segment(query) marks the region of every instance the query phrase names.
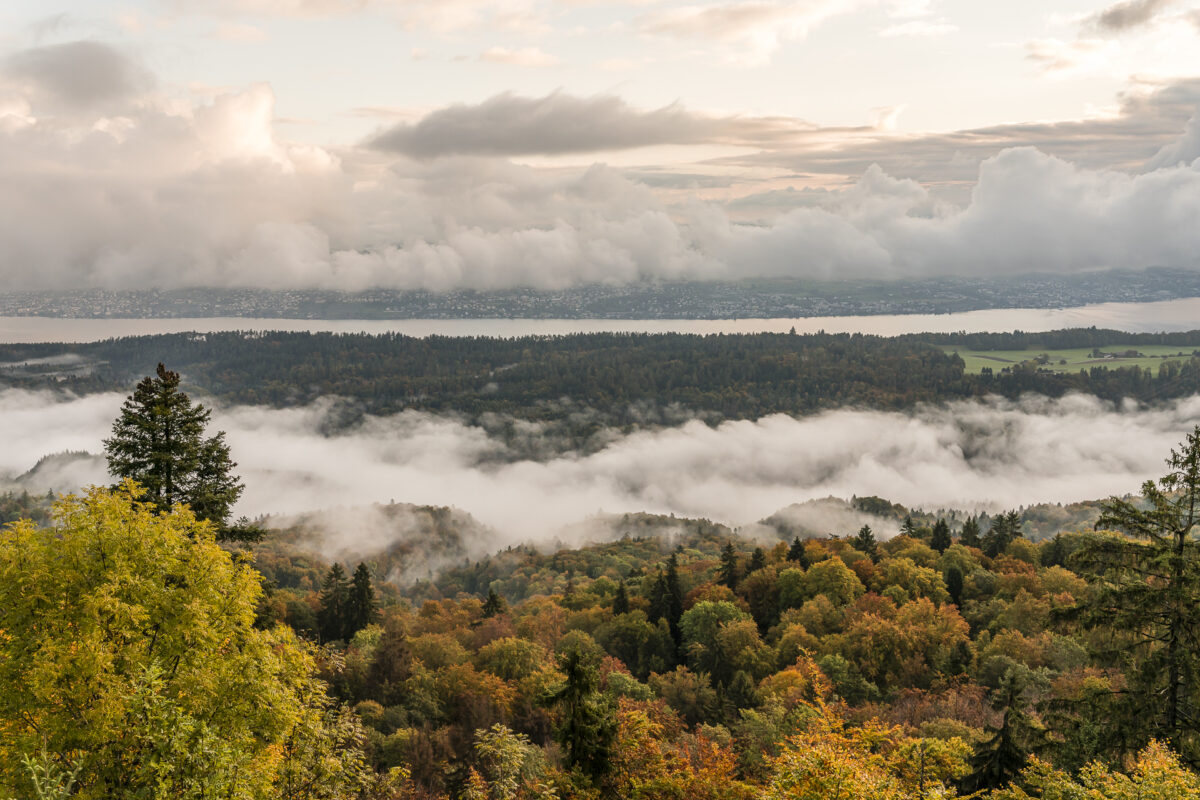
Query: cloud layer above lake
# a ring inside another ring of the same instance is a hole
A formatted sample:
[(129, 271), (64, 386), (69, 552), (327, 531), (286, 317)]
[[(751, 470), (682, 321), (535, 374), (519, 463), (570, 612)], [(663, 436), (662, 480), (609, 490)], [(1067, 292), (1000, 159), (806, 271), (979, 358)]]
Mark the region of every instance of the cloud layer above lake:
[[(185, 100), (169, 95), (134, 55), (98, 41), (78, 41), (26, 48), (0, 58), (0, 277), (7, 288), (203, 286), (342, 289), (557, 288), (585, 283), (785, 276), (830, 278), (1055, 272), (1158, 266), (1200, 268), (1200, 83), (1181, 80), (1126, 98), (1114, 113), (1096, 120), (1018, 125), (919, 137), (887, 131), (897, 110), (882, 109), (877, 127), (825, 128), (797, 118), (702, 113), (680, 104), (642, 110), (612, 94), (527, 96), (504, 92), (479, 102), (443, 105), (415, 119), (392, 123), (359, 143), (325, 147), (292, 142), (280, 133), (274, 90), (263, 82)], [(607, 167), (606, 158), (664, 147), (696, 149), (697, 163), (688, 169)], [(661, 33), (698, 22), (677, 19), (652, 24)], [(828, 184), (791, 193), (779, 190), (787, 181)]]

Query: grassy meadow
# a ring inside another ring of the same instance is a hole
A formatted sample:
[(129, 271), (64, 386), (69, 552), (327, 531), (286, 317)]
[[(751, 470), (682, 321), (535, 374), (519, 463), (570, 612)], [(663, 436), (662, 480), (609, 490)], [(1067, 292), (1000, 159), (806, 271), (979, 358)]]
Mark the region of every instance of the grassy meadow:
[(997, 372), (1006, 367), (1010, 367), (1046, 356), (1043, 368), (1060, 372), (1073, 372), (1098, 366), (1118, 367), (1135, 366), (1156, 371), (1161, 364), (1170, 361), (1180, 362), (1190, 359), (1196, 349), (1200, 349), (1200, 343), (1194, 347), (1175, 345), (1129, 345), (1118, 343), (1098, 348), (1045, 349), (1033, 347), (1023, 350), (974, 350), (952, 345), (939, 346), (945, 353), (956, 353), (964, 360), (966, 372), (970, 374), (979, 374), (985, 366)]

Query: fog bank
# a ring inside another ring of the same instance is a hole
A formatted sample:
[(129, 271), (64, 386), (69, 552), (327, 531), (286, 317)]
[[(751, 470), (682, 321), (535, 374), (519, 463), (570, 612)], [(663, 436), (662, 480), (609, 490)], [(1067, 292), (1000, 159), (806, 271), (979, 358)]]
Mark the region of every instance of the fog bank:
[[(1143, 480), (1161, 475), (1167, 454), (1200, 419), (1200, 396), (1156, 408), (1115, 407), (1090, 397), (1072, 396), (1062, 399), (987, 400), (919, 408), (910, 413), (840, 410), (798, 419), (780, 415), (710, 427), (695, 421), (676, 428), (613, 436), (612, 444), (593, 454), (570, 453), (543, 461), (507, 460), (504, 444), (455, 418), (417, 412), (368, 418), (352, 429), (328, 436), (323, 433), (334, 400), (294, 409), (238, 407), (216, 410), (212, 425), (225, 431), (247, 488), (237, 511), (248, 515), (300, 513), (317, 509), (392, 502), (460, 507), (497, 532), (494, 546), (553, 537), (565, 526), (593, 514), (641, 511), (712, 519), (736, 526), (755, 522), (791, 504), (825, 496), (877, 495), (916, 508), (998, 509), (1039, 502), (1065, 502), (1135, 492)], [(123, 398), (112, 394), (75, 398), (6, 389), (0, 393), (0, 473), (19, 476), (47, 453), (70, 450), (98, 451)], [(77, 462), (61, 476), (63, 488), (87, 481), (106, 482), (98, 461)], [(51, 481), (50, 464), (40, 471), (39, 482)]]

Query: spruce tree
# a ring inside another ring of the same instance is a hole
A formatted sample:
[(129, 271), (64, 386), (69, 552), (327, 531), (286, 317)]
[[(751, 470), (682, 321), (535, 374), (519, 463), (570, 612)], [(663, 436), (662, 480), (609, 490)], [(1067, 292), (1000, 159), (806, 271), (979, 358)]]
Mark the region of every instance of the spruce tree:
[(250, 539), (261, 537), (262, 531), (242, 521), (232, 528), (229, 524), (230, 511), (245, 487), (232, 470), (235, 466), (222, 431), (206, 438), (204, 431), (212, 412), (179, 391), (180, 375), (159, 363), (155, 376), (145, 377), (124, 401), (120, 414), (113, 424), (111, 437), (103, 441), (109, 472), (118, 479), (133, 479), (146, 490), (145, 500), (152, 503), (161, 511), (167, 511), (177, 503), (187, 503), (198, 518), (212, 522), (218, 527), (218, 538)]
[(879, 556), (877, 544), (874, 534), (869, 525), (863, 525), (852, 540), (852, 543), (855, 549), (868, 555), (872, 561), (879, 561)]
[(358, 632), (375, 621), (378, 615), (378, 610), (369, 570), (364, 563), (360, 563), (354, 573), (348, 592), (343, 638), (348, 641)]
[(736, 589), (739, 576), (739, 569), (738, 558), (732, 542), (727, 543), (721, 554), (718, 572), (718, 582), (732, 590)]
[(984, 554), (990, 558), (994, 558), (1005, 552), (1009, 544), (1022, 536), (1021, 524), (1019, 512), (1013, 511), (1001, 514), (994, 518), (988, 532), (982, 538), (982, 547)]
[(993, 697), (993, 708), (1003, 713), (1000, 727), (995, 729), (991, 738), (979, 745), (970, 761), (971, 772), (963, 779), (961, 786), (964, 792), (971, 793), (1005, 787), (1019, 776), (1027, 761), (1029, 751), (1039, 740), (1039, 729), (1025, 710), (1021, 696), (1023, 687), (1012, 669), (1002, 679), (1000, 687)]
[(962, 607), (962, 597), (964, 586), (964, 576), (960, 568), (956, 566), (950, 566), (945, 574), (945, 582), (947, 591), (955, 605)]
[(577, 647), (570, 649), (559, 657), (558, 668), (565, 676), (565, 685), (550, 698), (563, 710), (563, 720), (558, 739), (564, 748), (568, 767), (578, 770), (594, 780), (600, 779), (607, 771), (617, 728), (614, 710), (599, 689), (599, 672), (595, 657)]
[[(488, 594), (482, 608), (483, 618), (490, 618), (502, 613), (506, 610), (506, 605), (503, 599), (496, 593), (494, 589), (489, 587)], [(568, 589), (574, 590), (569, 580), (568, 585)]]
[(672, 553), (668, 561), (668, 567), (665, 580), (666, 594), (665, 598), (667, 609), (666, 617), (673, 637), (678, 645), (681, 640), (681, 635), (679, 627), (679, 622), (683, 614), (683, 607), (684, 595), (678, 571), (678, 558), (676, 553)]
[(756, 547), (752, 553), (749, 565), (747, 569), (747, 574), (751, 574), (766, 567), (766, 554), (762, 547)]
[(1142, 729), (1142, 739), (1163, 738), (1191, 764), (1200, 763), (1200, 600), (1200, 543), (1195, 539), (1200, 518), (1200, 425), (1186, 437), (1183, 447), (1170, 453), (1168, 473), (1161, 479), (1143, 484), (1141, 502), (1112, 498), (1104, 502), (1096, 528), (1124, 531), (1126, 538), (1098, 533), (1089, 535), (1070, 560), (1093, 585), (1095, 594), (1084, 610), (1084, 623), (1108, 635), (1092, 639), (1101, 646), (1097, 654), (1104, 663), (1122, 666), (1128, 685), (1122, 696), (1129, 725)]
[(629, 613), (630, 609), (629, 601), (626, 588), (625, 581), (620, 580), (613, 601), (613, 615), (619, 615)]
[(345, 572), (340, 563), (334, 563), (323, 580), (319, 600), (319, 606), (317, 614), (318, 633), (322, 642), (327, 642), (343, 639), (344, 635), (346, 616), (349, 600), (349, 584)]
[(948, 525), (944, 519), (939, 518), (932, 529), (932, 534), (930, 542), (930, 546), (940, 554), (950, 547), (952, 543), (951, 533)]
[(801, 569), (807, 569), (811, 564), (806, 548), (802, 540), (797, 535), (794, 539), (787, 553), (787, 561), (795, 563)]
[(965, 521), (959, 538), (959, 543), (966, 547), (977, 548), (980, 546), (980, 529), (978, 519), (972, 516)]
[(901, 527), (901, 534), (908, 537), (916, 537), (916, 527), (912, 518), (911, 515), (906, 515)]

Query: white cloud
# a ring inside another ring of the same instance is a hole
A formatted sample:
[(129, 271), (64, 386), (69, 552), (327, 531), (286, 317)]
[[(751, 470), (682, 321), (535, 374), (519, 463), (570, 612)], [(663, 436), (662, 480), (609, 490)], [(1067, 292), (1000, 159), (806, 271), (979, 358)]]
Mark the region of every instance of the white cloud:
[(943, 19), (935, 20), (914, 20), (887, 27), (880, 31), (879, 35), (886, 38), (891, 37), (931, 37), (948, 35), (957, 31), (958, 27)]
[(1080, 39), (1069, 41), (1051, 38), (1031, 40), (1025, 44), (1027, 58), (1040, 66), (1044, 74), (1053, 77), (1066, 77), (1110, 68), (1114, 54), (1119, 51), (1119, 45), (1111, 40), (1095, 38)]
[(542, 67), (553, 66), (559, 63), (558, 58), (535, 47), (529, 47), (513, 49), (497, 46), (484, 51), (479, 57), (481, 61), (527, 67)]
[[(710, 427), (695, 421), (676, 428), (614, 436), (610, 445), (591, 455), (572, 453), (542, 461), (504, 461), (505, 445), (454, 419), (413, 412), (382, 418), (367, 417), (359, 427), (330, 436), (322, 434), (329, 404), (282, 410), (251, 406), (217, 410), (212, 424), (225, 431), (247, 488), (238, 513), (283, 513), (391, 501), (460, 507), (501, 533), (493, 548), (530, 538), (549, 539), (562, 528), (600, 510), (612, 513), (644, 511), (708, 518), (736, 525), (754, 522), (792, 503), (825, 496), (878, 495), (911, 506), (997, 509), (1038, 502), (1067, 502), (1135, 491), (1143, 480), (1162, 474), (1164, 457), (1200, 419), (1200, 397), (1183, 400), (1155, 409), (1119, 409), (1089, 397), (1073, 396), (1058, 400), (962, 402), (905, 413), (840, 410), (798, 419), (780, 415)], [(116, 394), (56, 402), (50, 395), (0, 391), (0, 435), (8, 445), (0, 455), (0, 469), (13, 474), (27, 470), (40, 456), (58, 449), (98, 449), (121, 400)]]
[(647, 34), (685, 40), (713, 42), (722, 48), (722, 52), (728, 60), (753, 65), (764, 64), (783, 44), (803, 39), (815, 28), (829, 18), (851, 12), (866, 4), (865, 0), (810, 0), (798, 3), (781, 0), (736, 0), (712, 5), (683, 5), (647, 13), (637, 20), (637, 29)]

